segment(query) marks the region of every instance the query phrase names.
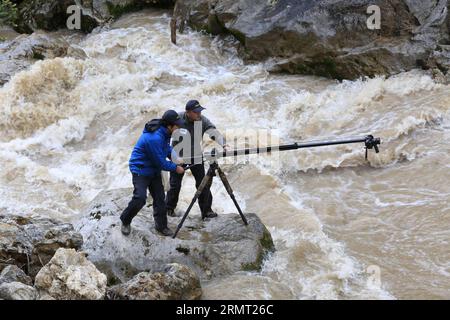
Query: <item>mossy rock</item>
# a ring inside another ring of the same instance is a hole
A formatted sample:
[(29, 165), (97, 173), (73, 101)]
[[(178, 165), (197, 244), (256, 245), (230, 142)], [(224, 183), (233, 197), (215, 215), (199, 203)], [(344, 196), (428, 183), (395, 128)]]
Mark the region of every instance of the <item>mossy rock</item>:
[(109, 13), (116, 19), (122, 15), (129, 12), (136, 11), (142, 9), (143, 4), (138, 4), (134, 3), (134, 2), (123, 5), (118, 4), (117, 6), (109, 1), (106, 2), (108, 9)]
[(263, 235), (263, 236), (260, 241), (261, 247), (261, 249), (255, 262), (251, 263), (247, 263), (242, 265), (242, 271), (261, 271), (261, 269), (263, 265), (264, 259), (268, 257), (269, 254), (274, 252), (275, 251), (275, 247), (270, 232), (266, 229), (265, 228)]

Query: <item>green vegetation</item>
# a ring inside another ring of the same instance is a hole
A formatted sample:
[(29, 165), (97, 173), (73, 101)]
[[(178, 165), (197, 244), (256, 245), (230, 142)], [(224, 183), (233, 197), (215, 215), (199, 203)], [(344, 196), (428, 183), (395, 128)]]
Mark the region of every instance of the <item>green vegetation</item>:
[(0, 24), (8, 25), (13, 27), (17, 26), (18, 14), (18, 10), (15, 3), (13, 3), (9, 0), (0, 0)]
[(335, 62), (332, 58), (326, 57), (321, 60), (317, 62), (312, 64), (311, 66), (314, 70), (315, 74), (322, 76), (334, 78), (339, 78), (339, 76), (336, 70), (336, 66)]
[[(45, 58), (45, 56), (38, 52), (33, 51), (33, 59), (42, 60), (46, 59)], [(98, 219), (100, 219), (99, 217)]]
[(115, 5), (108, 1), (106, 3), (110, 14), (116, 19), (122, 15), (129, 12), (136, 11), (143, 8), (141, 7), (143, 6), (132, 3), (123, 6), (119, 5)]
[(342, 78), (337, 70), (337, 67), (335, 62), (332, 58), (328, 57), (323, 57), (325, 58), (318, 59), (311, 62), (300, 63), (293, 65), (293, 72), (295, 73), (308, 75), (309, 74), (342, 80)]
[(245, 35), (241, 32), (237, 30), (233, 29), (233, 30), (228, 29), (228, 30), (241, 44), (245, 45), (246, 39)]

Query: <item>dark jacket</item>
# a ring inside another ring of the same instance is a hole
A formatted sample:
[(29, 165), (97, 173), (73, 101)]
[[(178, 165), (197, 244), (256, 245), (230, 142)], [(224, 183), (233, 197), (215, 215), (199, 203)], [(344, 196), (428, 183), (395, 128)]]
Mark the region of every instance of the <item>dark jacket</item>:
[[(184, 120), (184, 124), (181, 129), (176, 131), (173, 137), (173, 146), (175, 147), (179, 143), (184, 141), (190, 138), (190, 152), (186, 152), (183, 150), (179, 156), (187, 159), (189, 154), (192, 157), (201, 156), (202, 152), (202, 147), (203, 135), (206, 133), (222, 147), (225, 143), (225, 139), (221, 133), (217, 130), (215, 125), (206, 117), (202, 115), (201, 120), (193, 122), (189, 120), (185, 112), (179, 112), (180, 117)], [(187, 145), (183, 143), (183, 149)], [(185, 134), (188, 130), (189, 135)], [(198, 128), (196, 133), (196, 128)]]
[(145, 176), (155, 176), (160, 174), (162, 170), (167, 171), (176, 171), (176, 164), (166, 159), (171, 155), (172, 147), (169, 145), (171, 136), (168, 129), (164, 126), (160, 126), (152, 133), (147, 124), (142, 134), (136, 144), (131, 155), (129, 162), (129, 167), (131, 172), (137, 174)]

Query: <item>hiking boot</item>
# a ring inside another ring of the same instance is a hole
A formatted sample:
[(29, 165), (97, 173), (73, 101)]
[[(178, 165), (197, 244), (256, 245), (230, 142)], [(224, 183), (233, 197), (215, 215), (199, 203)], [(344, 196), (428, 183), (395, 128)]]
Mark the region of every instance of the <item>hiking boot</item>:
[(214, 218), (218, 216), (216, 212), (215, 214), (215, 212), (211, 210), (212, 211), (209, 211), (205, 214), (203, 215), (202, 213), (202, 219), (209, 218)]
[(174, 234), (172, 230), (167, 227), (163, 229), (156, 229), (156, 231), (165, 236), (173, 236)]
[(175, 213), (174, 209), (167, 209), (167, 215), (171, 217), (176, 217), (177, 215)]
[(121, 231), (123, 235), (128, 236), (130, 234), (131, 230), (131, 226), (130, 224), (126, 224), (122, 223), (121, 227)]

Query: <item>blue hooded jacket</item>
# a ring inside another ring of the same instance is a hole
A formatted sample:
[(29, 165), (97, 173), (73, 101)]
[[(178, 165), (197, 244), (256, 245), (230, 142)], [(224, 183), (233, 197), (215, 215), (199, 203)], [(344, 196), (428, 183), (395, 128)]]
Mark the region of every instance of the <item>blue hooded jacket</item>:
[(129, 167), (131, 172), (140, 175), (153, 177), (159, 175), (162, 170), (167, 171), (176, 171), (176, 164), (166, 159), (170, 156), (172, 149), (170, 145), (170, 134), (168, 129), (161, 125), (156, 131), (150, 132), (146, 126), (142, 134), (136, 144), (131, 155), (129, 162)]

